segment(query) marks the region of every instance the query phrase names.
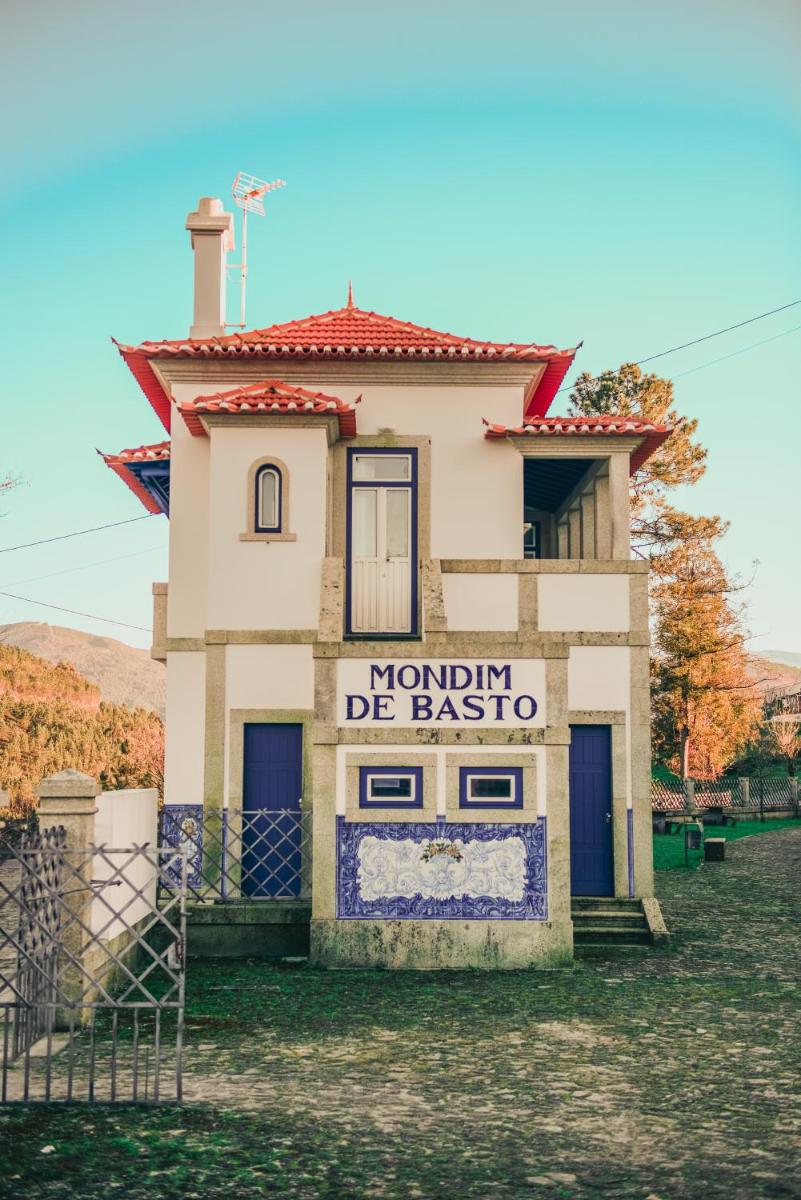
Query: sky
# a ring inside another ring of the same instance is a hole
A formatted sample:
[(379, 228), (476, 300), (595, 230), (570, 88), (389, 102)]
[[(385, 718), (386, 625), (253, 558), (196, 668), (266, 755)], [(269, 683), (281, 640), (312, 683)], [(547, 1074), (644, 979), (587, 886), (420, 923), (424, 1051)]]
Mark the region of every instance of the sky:
[[(358, 306), (478, 339), (584, 345), (569, 378), (645, 357), (801, 298), (801, 75), (801, 7), (793, 0), (675, 0), (669, 5), (616, 2), (418, 2), (224, 6), (204, 0), (54, 3), (6, 0), (0, 62), (0, 102), (6, 116), (0, 177), (3, 283), (0, 293), (0, 473), (22, 481), (0, 498), (0, 594), (0, 623), (41, 619), (148, 646), (152, 581), (166, 579), (167, 519), (143, 518), (141, 505), (94, 453), (162, 440), (165, 433), (111, 343), (184, 336), (191, 321), (192, 259), (184, 221), (202, 194), (227, 198), (237, 170), (288, 181), (251, 228), (248, 324), (257, 327), (341, 306), (351, 277)], [(707, 475), (675, 500), (694, 513), (721, 513), (731, 524), (721, 548), (728, 569), (744, 581), (752, 648), (801, 652), (799, 509), (801, 304), (653, 364), (675, 382), (676, 408), (699, 421), (699, 436), (709, 450)], [(10, 548), (114, 521), (131, 524), (20, 550)], [(237, 320), (238, 290), (231, 280), (228, 319)], [(566, 392), (552, 410), (566, 411)]]

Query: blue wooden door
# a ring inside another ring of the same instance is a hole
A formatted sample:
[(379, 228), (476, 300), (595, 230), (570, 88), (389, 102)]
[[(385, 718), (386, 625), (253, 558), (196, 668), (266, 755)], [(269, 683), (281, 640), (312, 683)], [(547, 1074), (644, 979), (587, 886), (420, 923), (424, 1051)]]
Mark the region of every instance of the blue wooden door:
[(243, 834), (242, 845), (242, 890), (245, 895), (256, 898), (290, 898), (300, 895), (301, 871), (301, 846), (300, 803), (302, 791), (302, 726), (298, 724), (282, 724), (252, 723), (244, 726)]
[(571, 893), (577, 896), (612, 896), (614, 891), (612, 828), (611, 761), (610, 726), (587, 726), (571, 726), (571, 740), (569, 762)]

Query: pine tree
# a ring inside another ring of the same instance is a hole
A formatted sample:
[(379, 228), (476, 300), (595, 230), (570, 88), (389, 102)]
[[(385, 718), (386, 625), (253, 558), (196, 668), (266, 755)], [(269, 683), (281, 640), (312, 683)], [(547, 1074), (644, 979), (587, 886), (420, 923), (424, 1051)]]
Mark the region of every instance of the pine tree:
[(651, 608), (653, 632), (652, 687), (654, 745), (657, 756), (683, 776), (716, 777), (744, 747), (758, 724), (760, 706), (753, 680), (748, 675), (742, 614), (732, 603), (738, 585), (729, 580), (714, 547), (728, 526), (720, 516), (693, 516), (670, 505), (669, 494), (676, 486), (696, 484), (706, 469), (707, 450), (696, 440), (698, 422), (681, 416), (674, 406), (673, 382), (644, 372), (635, 364), (625, 364), (617, 371), (607, 371), (597, 377), (584, 374), (577, 380), (570, 401), (571, 413), (622, 415), (675, 426), (672, 434), (634, 475), (631, 482), (632, 551), (651, 564)]

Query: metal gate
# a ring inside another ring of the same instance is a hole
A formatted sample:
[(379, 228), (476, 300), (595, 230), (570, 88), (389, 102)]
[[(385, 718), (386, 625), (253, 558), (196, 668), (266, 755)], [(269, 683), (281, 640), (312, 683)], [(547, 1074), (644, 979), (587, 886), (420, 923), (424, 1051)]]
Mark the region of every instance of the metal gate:
[[(182, 1098), (187, 859), (185, 850), (146, 845), (115, 849), (106, 847), (68, 848), (63, 827), (23, 837), (18, 846), (0, 836), (0, 1102), (64, 1101), (176, 1101)], [(160, 881), (169, 875), (170, 893), (156, 904)]]

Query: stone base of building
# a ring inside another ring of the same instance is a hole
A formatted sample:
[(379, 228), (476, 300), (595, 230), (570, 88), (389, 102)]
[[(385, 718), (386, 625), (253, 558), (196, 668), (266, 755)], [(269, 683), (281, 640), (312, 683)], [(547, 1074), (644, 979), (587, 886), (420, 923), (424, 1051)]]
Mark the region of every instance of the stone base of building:
[(379, 967), (397, 969), (551, 969), (571, 966), (573, 962), (572, 922), (424, 920), (317, 920), (311, 922), (310, 960), (316, 965), (330, 967)]
[(262, 903), (248, 902), (189, 906), (187, 914), (187, 949), (189, 957), (282, 959), (307, 957), (309, 950), (309, 929), (310, 905), (303, 901), (271, 901)]

